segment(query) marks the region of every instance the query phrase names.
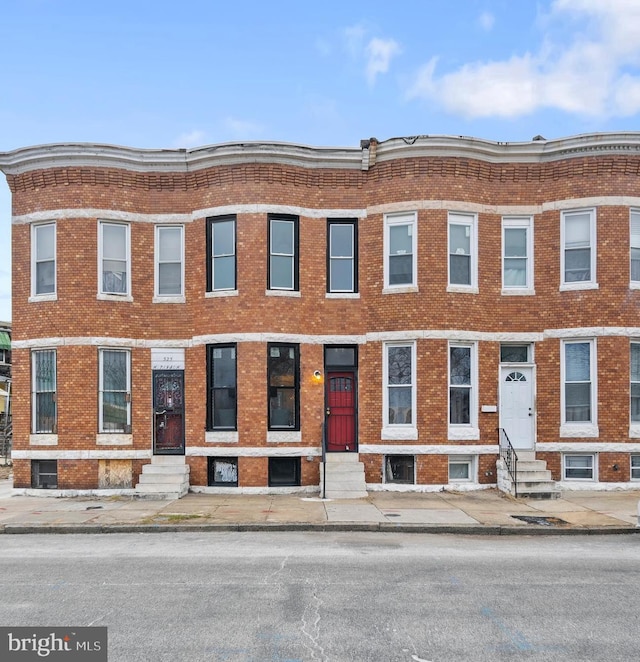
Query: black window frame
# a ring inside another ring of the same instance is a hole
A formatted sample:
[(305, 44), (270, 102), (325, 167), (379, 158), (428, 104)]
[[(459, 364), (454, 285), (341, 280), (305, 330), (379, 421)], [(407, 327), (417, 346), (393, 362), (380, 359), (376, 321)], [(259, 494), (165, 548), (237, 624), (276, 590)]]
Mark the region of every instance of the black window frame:
[[(299, 292), (299, 286), (299, 216), (286, 214), (268, 214), (267, 221), (267, 289), (272, 291), (291, 292)], [(271, 260), (272, 256), (271, 247), (271, 225), (273, 221), (284, 221), (293, 223), (293, 230), (294, 234), (293, 239), (293, 287), (289, 288), (273, 287), (271, 281)]]
[[(237, 425), (237, 360), (238, 352), (236, 343), (227, 343), (223, 344), (208, 344), (206, 347), (206, 368), (207, 378), (206, 431), (237, 431)], [(233, 349), (235, 353), (235, 387), (224, 386), (216, 387), (214, 381), (213, 363), (214, 359), (213, 354), (216, 349)], [(214, 425), (214, 392), (219, 389), (232, 389), (234, 392), (234, 420), (232, 426)]]
[[(221, 487), (237, 487), (238, 485), (239, 478), (238, 457), (223, 457), (211, 456), (207, 458), (207, 480), (208, 486)], [(215, 481), (215, 462), (227, 462), (235, 465), (236, 473), (236, 481)]]
[[(31, 489), (57, 489), (58, 485), (58, 461), (55, 459), (36, 459), (31, 461)], [(44, 476), (55, 476), (55, 483), (49, 484), (48, 483), (42, 484), (41, 478)], [(45, 468), (49, 469), (48, 471), (44, 471)], [(55, 472), (54, 472), (50, 469), (55, 469)]]
[[(283, 456), (285, 457), (268, 457), (268, 487), (296, 487), (301, 485), (301, 456), (291, 457)], [(274, 481), (273, 475), (277, 465), (285, 465), (289, 464), (292, 471), (292, 479), (290, 480)]]
[[(237, 240), (237, 217), (234, 213), (229, 215), (215, 216), (206, 218), (206, 292), (232, 292), (237, 290), (238, 285), (237, 281), (238, 273)], [(234, 225), (234, 251), (233, 255), (234, 259), (234, 284), (233, 288), (213, 289), (213, 261), (214, 257), (213, 252), (213, 226), (217, 223), (228, 222), (232, 221)]]
[[(359, 292), (358, 274), (358, 218), (327, 218), (327, 224), (326, 247), (326, 292), (337, 294), (354, 294)], [(353, 230), (353, 289), (349, 290), (337, 290), (332, 288), (331, 279), (331, 227), (339, 225), (348, 226), (352, 226)]]
[[(268, 430), (273, 431), (300, 431), (300, 345), (295, 343), (267, 343), (267, 412)], [(294, 349), (294, 382), (293, 386), (272, 385), (271, 351), (274, 348)], [(294, 391), (294, 426), (273, 425), (271, 413), (271, 398), (275, 396), (277, 389), (286, 389)]]

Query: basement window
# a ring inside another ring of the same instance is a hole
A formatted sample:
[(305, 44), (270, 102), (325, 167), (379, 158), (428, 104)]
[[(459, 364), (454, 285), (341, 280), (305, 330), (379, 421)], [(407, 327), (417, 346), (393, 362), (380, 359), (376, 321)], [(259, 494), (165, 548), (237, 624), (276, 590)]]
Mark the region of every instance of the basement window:
[(272, 457), (268, 459), (268, 483), (270, 487), (293, 486), (298, 486), (301, 484), (300, 479), (300, 457)]
[(564, 480), (594, 480), (594, 455), (566, 455), (563, 458)]
[(385, 457), (385, 483), (408, 484), (415, 484), (415, 460), (414, 456), (396, 455), (389, 455)]
[(465, 455), (455, 455), (449, 456), (448, 467), (448, 476), (449, 482), (468, 482), (474, 480), (475, 476), (474, 464), (474, 460), (473, 456)]
[(217, 486), (238, 487), (238, 457), (208, 457), (208, 486)]
[(640, 455), (631, 455), (631, 480), (636, 480), (640, 481)]
[(57, 489), (57, 460), (32, 460), (31, 465), (31, 487), (37, 489)]

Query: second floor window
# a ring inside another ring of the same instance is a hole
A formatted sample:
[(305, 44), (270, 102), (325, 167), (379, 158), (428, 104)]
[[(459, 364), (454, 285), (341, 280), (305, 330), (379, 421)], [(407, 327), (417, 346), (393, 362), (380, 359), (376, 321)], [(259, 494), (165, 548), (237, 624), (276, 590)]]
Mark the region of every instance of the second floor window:
[(55, 294), (56, 290), (56, 226), (54, 222), (45, 224), (33, 226), (32, 233), (32, 295), (36, 296), (40, 295)]
[(207, 291), (232, 291), (237, 288), (236, 277), (236, 216), (224, 216), (222, 217), (214, 217), (207, 219), (207, 242), (209, 254), (207, 269)]
[(50, 433), (57, 433), (57, 385), (56, 362), (56, 350), (52, 349), (38, 350), (32, 352), (32, 430), (33, 434)]
[(327, 241), (327, 266), (328, 270), (327, 283), (327, 291), (333, 293), (352, 293), (357, 292), (357, 226), (355, 220), (329, 220), (327, 230), (328, 234)]
[(417, 263), (416, 259), (417, 233), (417, 216), (414, 212), (407, 214), (395, 214), (385, 216), (385, 288), (413, 286), (417, 285)]
[(640, 211), (636, 210), (632, 210), (630, 213), (630, 280), (635, 283), (640, 283)]
[(129, 226), (124, 224), (100, 222), (99, 226), (100, 234), (99, 238), (100, 252), (100, 294), (126, 295), (130, 294), (130, 253)]
[(179, 226), (157, 226), (156, 231), (156, 295), (161, 296), (180, 296), (184, 295), (183, 278), (183, 228)]
[(449, 277), (449, 286), (475, 287), (477, 282), (477, 249), (476, 226), (477, 219), (475, 215), (449, 213), (448, 225)]
[(268, 272), (268, 290), (288, 290), (295, 291), (299, 290), (298, 277), (298, 218), (291, 216), (270, 216), (268, 222), (269, 265)]
[(513, 293), (517, 293), (523, 290), (531, 290), (533, 286), (532, 279), (532, 243), (531, 239), (532, 229), (532, 219), (528, 217), (519, 218), (515, 217), (504, 217), (503, 222), (503, 289)]
[(572, 289), (579, 289), (586, 285), (595, 284), (595, 258), (596, 254), (595, 245), (595, 210), (582, 210), (578, 211), (564, 212), (562, 216), (562, 224), (563, 246), (561, 254), (563, 286)]

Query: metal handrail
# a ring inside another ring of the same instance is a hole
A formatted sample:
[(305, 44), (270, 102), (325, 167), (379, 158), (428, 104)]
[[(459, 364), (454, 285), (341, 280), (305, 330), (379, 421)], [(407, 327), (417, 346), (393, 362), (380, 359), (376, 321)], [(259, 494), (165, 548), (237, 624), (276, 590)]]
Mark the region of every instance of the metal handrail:
[(499, 441), (500, 455), (503, 460), (508, 471), (512, 479), (512, 483), (514, 488), (514, 496), (517, 497), (517, 467), (518, 457), (516, 452), (510, 441), (506, 431), (502, 428), (498, 428), (499, 432)]
[(323, 420), (321, 427), (322, 456), (323, 471), (322, 474), (323, 478), (322, 483), (321, 499), (326, 499), (326, 437), (326, 424)]

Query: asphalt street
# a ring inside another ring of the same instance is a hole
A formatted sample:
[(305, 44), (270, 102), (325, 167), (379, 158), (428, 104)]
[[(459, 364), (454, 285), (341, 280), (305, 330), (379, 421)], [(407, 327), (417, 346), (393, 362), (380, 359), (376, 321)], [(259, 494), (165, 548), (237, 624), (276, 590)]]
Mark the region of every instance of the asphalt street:
[(625, 662), (637, 659), (640, 605), (640, 541), (637, 536), (509, 537), (366, 533), (237, 533), (180, 533), (153, 534), (47, 535), (3, 536), (0, 542), (0, 623), (15, 626), (108, 626), (110, 662), (158, 661), (297, 662), (317, 660), (324, 662), (420, 662), (520, 660)]

